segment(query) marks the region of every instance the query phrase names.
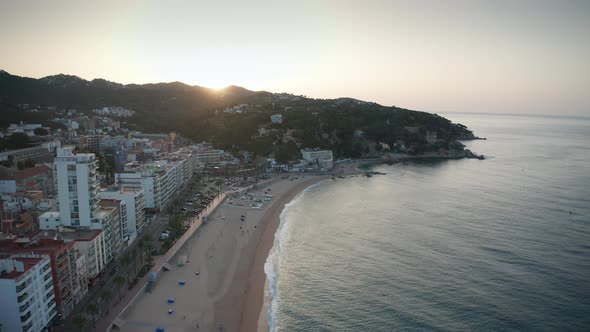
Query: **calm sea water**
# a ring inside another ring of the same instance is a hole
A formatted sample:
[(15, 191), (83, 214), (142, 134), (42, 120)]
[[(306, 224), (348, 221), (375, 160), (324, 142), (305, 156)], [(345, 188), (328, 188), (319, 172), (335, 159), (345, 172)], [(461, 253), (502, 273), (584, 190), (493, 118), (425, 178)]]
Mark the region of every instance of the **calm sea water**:
[(490, 157), (486, 161), (466, 160), (375, 166), (375, 170), (386, 173), (381, 176), (328, 180), (309, 189), (284, 211), (273, 254), (269, 258), (266, 268), (273, 298), (269, 318), (272, 331), (535, 331), (542, 330), (563, 331), (590, 330), (590, 119), (447, 114), (449, 119), (466, 125), (489, 140), (466, 143), (469, 148)]

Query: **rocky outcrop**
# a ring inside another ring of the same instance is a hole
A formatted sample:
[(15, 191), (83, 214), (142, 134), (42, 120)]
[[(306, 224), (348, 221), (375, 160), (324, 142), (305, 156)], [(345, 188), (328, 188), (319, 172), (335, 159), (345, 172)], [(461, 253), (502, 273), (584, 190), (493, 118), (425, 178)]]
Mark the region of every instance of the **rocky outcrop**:
[(484, 155), (478, 155), (474, 153), (470, 150), (469, 149), (465, 149), (465, 157), (468, 158), (474, 159), (483, 160), (485, 159)]

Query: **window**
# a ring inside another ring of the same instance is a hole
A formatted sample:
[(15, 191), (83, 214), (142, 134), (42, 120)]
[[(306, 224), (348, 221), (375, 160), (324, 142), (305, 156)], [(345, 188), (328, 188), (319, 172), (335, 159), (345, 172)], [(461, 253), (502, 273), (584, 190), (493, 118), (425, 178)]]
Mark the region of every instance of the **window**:
[(70, 171), (76, 171), (76, 165), (67, 165), (67, 170)]

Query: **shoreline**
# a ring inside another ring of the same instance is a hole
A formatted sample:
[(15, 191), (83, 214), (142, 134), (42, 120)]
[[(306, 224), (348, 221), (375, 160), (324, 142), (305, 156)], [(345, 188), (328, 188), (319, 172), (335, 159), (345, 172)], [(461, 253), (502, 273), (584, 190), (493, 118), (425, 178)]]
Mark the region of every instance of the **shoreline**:
[(246, 332), (269, 332), (268, 312), (271, 299), (268, 293), (268, 281), (264, 268), (266, 262), (272, 250), (274, 250), (274, 244), (276, 233), (281, 222), (280, 217), (286, 206), (301, 193), (312, 186), (335, 175), (350, 176), (356, 175), (362, 173), (358, 168), (364, 164), (361, 160), (352, 160), (345, 163), (335, 165), (333, 171), (328, 175), (318, 176), (315, 181), (302, 183), (301, 186), (294, 187), (290, 192), (282, 197), (279, 206), (274, 207), (271, 214), (267, 216), (267, 220), (263, 221), (266, 226), (261, 240), (256, 250), (256, 257), (250, 271), (249, 279), (249, 283), (242, 306), (243, 310), (239, 331)]
[[(242, 305), (242, 313), (239, 331), (249, 332), (264, 331), (269, 331), (268, 321), (265, 310), (265, 300), (267, 280), (264, 266), (269, 255), (273, 247), (276, 233), (280, 224), (280, 216), (284, 209), (286, 204), (290, 202), (302, 192), (309, 187), (330, 177), (329, 176), (315, 176), (304, 181), (298, 184), (286, 192), (266, 213), (262, 218), (261, 222), (264, 226), (261, 239), (258, 243), (254, 260), (250, 269), (249, 279)], [(261, 327), (259, 322), (264, 324)]]
[[(161, 271), (149, 292), (141, 291), (127, 309), (120, 313), (118, 323), (121, 331), (137, 332), (152, 331), (159, 327), (169, 332), (198, 330), (209, 331), (219, 330), (228, 331), (257, 331), (259, 317), (264, 300), (266, 276), (264, 266), (269, 252), (274, 244), (274, 237), (284, 206), (308, 187), (330, 177), (327, 175), (296, 174), (287, 179), (276, 177), (253, 186), (229, 193), (221, 205), (209, 214), (209, 222), (201, 226), (167, 261), (168, 271)], [(181, 257), (185, 257), (186, 263), (180, 264)]]

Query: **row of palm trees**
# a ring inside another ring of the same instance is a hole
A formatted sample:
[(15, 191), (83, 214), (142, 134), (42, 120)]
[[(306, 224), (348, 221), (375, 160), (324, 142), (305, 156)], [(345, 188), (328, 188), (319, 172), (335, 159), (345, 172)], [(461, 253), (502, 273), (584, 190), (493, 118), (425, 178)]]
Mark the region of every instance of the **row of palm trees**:
[[(127, 251), (119, 260), (119, 265), (125, 267), (125, 275), (121, 273), (117, 273), (113, 280), (116, 287), (115, 289), (119, 296), (118, 301), (121, 301), (123, 294), (122, 287), (126, 285), (131, 289), (137, 279), (137, 275), (146, 264), (153, 265), (153, 258), (151, 254), (153, 249), (153, 241), (151, 235), (147, 234), (138, 240), (137, 246)], [(87, 324), (87, 316), (90, 316), (94, 329), (96, 326), (96, 321), (98, 320), (101, 307), (106, 308), (106, 314), (109, 313), (111, 301), (114, 295), (112, 289), (106, 288), (100, 294), (99, 301), (94, 301), (87, 305), (85, 310), (78, 314), (73, 320), (73, 323), (81, 332)], [(134, 279), (133, 284), (131, 280), (132, 275)], [(138, 266), (140, 267), (138, 271)]]

